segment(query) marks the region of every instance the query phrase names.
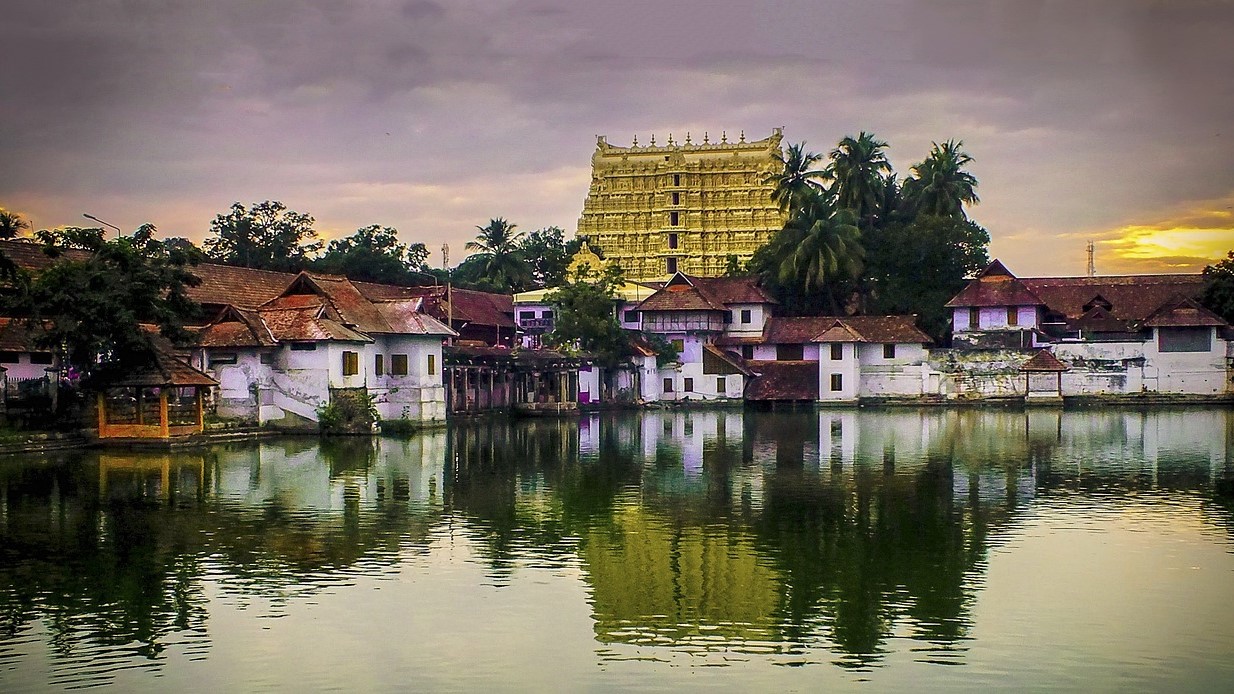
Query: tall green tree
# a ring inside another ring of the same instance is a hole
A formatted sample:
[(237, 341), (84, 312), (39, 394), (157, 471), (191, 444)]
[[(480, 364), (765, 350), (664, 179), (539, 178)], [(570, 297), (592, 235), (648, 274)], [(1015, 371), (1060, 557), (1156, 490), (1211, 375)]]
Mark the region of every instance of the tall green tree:
[(866, 249), (866, 270), (863, 283), (866, 293), (865, 312), (875, 314), (917, 314), (919, 326), (940, 343), (944, 342), (949, 322), (949, 311), (943, 305), (967, 285), (967, 280), (989, 264), (988, 249), (989, 233), (971, 221), (950, 217), (920, 216), (909, 222), (894, 222), (868, 230), (863, 236)]
[(213, 261), (225, 264), (253, 268), (284, 271), (297, 271), (307, 266), (322, 246), (313, 227), (315, 221), (312, 216), (290, 210), (281, 202), (267, 200), (247, 208), (239, 202), (234, 203), (228, 213), (218, 215), (211, 224), (210, 232), (213, 236), (205, 241), (204, 246), (206, 252)]
[(1219, 315), (1228, 323), (1234, 326), (1234, 249), (1227, 253), (1226, 258), (1212, 265), (1206, 266), (1203, 271), (1205, 286), (1201, 301), (1210, 310)]
[(396, 228), (370, 225), (358, 229), (352, 236), (331, 241), (322, 256), (312, 264), (315, 270), (328, 273), (344, 275), (352, 279), (382, 283), (403, 285), (424, 283), (425, 265), (429, 252), (423, 243), (403, 244), (399, 242)]
[[(16, 213), (0, 208), (0, 240), (10, 240), (16, 238), (25, 230), (30, 229), (30, 223)], [(17, 267), (6, 254), (0, 252), (0, 278), (12, 279), (17, 274)]]
[(567, 269), (572, 256), (582, 246), (578, 239), (565, 240), (565, 232), (559, 227), (551, 226), (531, 232), (521, 239), (518, 245), (518, 252), (531, 270), (531, 285), (535, 288), (559, 287), (566, 279)]
[(789, 145), (785, 153), (776, 155), (779, 166), (765, 178), (765, 182), (775, 184), (771, 194), (772, 200), (780, 206), (781, 210), (788, 213), (801, 207), (809, 200), (823, 193), (825, 188), (821, 182), (825, 173), (817, 167), (824, 155), (805, 150), (806, 143), (804, 142)]
[(554, 308), (554, 329), (547, 337), (548, 344), (557, 347), (575, 348), (594, 355), (600, 364), (607, 367), (615, 366), (630, 354), (630, 336), (620, 325), (617, 315), (617, 290), (623, 283), (621, 270), (610, 265), (600, 276), (587, 272), (569, 279), (559, 288), (548, 295), (547, 300)]
[(913, 214), (967, 219), (964, 206), (977, 204), (979, 200), (976, 191), (978, 180), (964, 168), (974, 160), (962, 148), (962, 141), (948, 140), (941, 145), (934, 143), (926, 159), (912, 167), (913, 175), (904, 181), (903, 190), (905, 202)]
[(750, 266), (789, 311), (811, 313), (824, 311), (836, 315), (844, 312), (863, 266), (864, 249), (861, 244), (861, 234), (854, 212), (848, 208), (836, 209), (821, 192), (807, 200), (793, 212), (782, 230), (752, 258)]
[[(198, 317), (200, 307), (188, 297), (187, 289), (201, 282), (192, 272), (193, 256), (178, 249), (171, 249), (154, 238), (157, 229), (148, 223), (129, 236), (108, 240), (101, 229), (72, 227), (38, 232), (37, 237), (44, 245), (44, 252), (56, 260), (32, 278), (27, 276), (20, 282), (17, 294), (7, 299), (5, 309), (26, 318), (31, 325), (43, 328), (42, 344), (60, 352), (66, 362), (87, 373), (104, 361), (130, 366), (146, 364), (153, 355), (153, 346), (143, 324), (156, 325), (162, 335), (175, 342), (186, 343), (192, 336), (184, 327), (187, 321)], [(88, 255), (67, 256), (64, 251), (71, 248), (87, 251)]]
[(828, 155), (830, 162), (824, 170), (821, 178), (829, 183), (837, 206), (851, 210), (864, 228), (872, 224), (881, 210), (886, 186), (885, 176), (893, 171), (885, 153), (887, 143), (876, 138), (873, 134), (861, 131), (856, 138), (846, 135)]
[(475, 266), (481, 275), (489, 279), (494, 287), (501, 291), (514, 292), (523, 291), (531, 285), (532, 272), (519, 251), (519, 245), (523, 236), (522, 232), (516, 231), (517, 226), (502, 218), (493, 218), (486, 227), (476, 226), (479, 232), (475, 240), (467, 243), (466, 248), (474, 251)]

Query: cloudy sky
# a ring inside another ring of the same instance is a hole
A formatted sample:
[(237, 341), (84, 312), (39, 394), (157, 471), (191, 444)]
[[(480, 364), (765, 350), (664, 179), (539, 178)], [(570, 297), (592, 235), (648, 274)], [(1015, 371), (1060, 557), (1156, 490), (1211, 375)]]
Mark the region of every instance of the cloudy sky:
[(204, 240), (211, 220), (233, 203), (274, 199), (316, 217), (319, 233), (331, 239), (372, 223), (395, 226), (406, 242), (426, 242), (440, 265), (440, 244), (449, 242), (456, 263), (476, 227), (499, 215), (527, 230), (557, 224), (573, 234), (584, 201), (597, 133), (617, 145), (657, 137), (745, 132), (753, 140), (783, 125), (786, 139), (824, 152), (845, 135), (867, 129), (890, 143), (890, 157), (902, 177), (936, 140), (961, 139), (972, 156), (982, 202), (970, 214), (992, 233), (992, 252), (1019, 275), (1084, 274), (1086, 241), (1096, 240), (1098, 272), (1196, 271), (1234, 247), (1234, 7), (1230, 0), (1062, 0), (952, 1), (806, 0), (777, 2), (557, 0), (5, 0), (0, 6), (4, 37), (0, 58), (0, 206), (21, 213), (39, 228), (82, 223), (85, 211), (129, 230), (150, 221), (166, 234)]

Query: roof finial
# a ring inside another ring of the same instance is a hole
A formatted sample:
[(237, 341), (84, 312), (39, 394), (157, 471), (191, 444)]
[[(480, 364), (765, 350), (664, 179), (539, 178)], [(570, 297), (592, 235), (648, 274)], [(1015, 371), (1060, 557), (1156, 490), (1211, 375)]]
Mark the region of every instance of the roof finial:
[(722, 131), (722, 137), (721, 141), (722, 145), (727, 143), (727, 138), (726, 131)]
[(740, 138), (739, 143), (744, 143), (745, 139), (744, 130), (742, 129), (740, 133)]
[(691, 135), (689, 131), (688, 130), (685, 139), (685, 144), (689, 145), (690, 143), (691, 145)]
[(672, 133), (670, 133), (672, 132), (668, 133), (667, 144), (669, 146), (673, 146), (674, 144)]
[(636, 133), (633, 138), (633, 141), (632, 146), (634, 147), (638, 147), (638, 137)]
[(704, 134), (703, 144), (709, 144), (709, 135), (707, 131), (705, 131)]
[(656, 146), (656, 142), (654, 133), (653, 133), (650, 138), (650, 144), (651, 148)]

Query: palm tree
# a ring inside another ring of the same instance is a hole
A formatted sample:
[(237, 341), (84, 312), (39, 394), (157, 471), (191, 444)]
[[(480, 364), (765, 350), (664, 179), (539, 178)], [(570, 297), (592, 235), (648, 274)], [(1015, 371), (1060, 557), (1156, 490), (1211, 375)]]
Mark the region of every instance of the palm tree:
[(821, 154), (805, 151), (805, 141), (797, 144), (790, 144), (785, 155), (776, 154), (776, 158), (781, 164), (779, 170), (770, 173), (764, 178), (764, 183), (773, 183), (775, 187), (771, 195), (773, 201), (779, 205), (782, 211), (789, 213), (803, 204), (805, 199), (823, 192), (823, 187), (818, 181), (824, 173), (815, 167), (822, 158)]
[(830, 163), (823, 172), (823, 179), (831, 183), (831, 191), (839, 207), (852, 210), (858, 220), (864, 224), (872, 223), (882, 204), (882, 198), (885, 185), (884, 176), (892, 170), (884, 152), (887, 146), (886, 142), (876, 139), (873, 134), (862, 131), (856, 138), (849, 136), (843, 138), (829, 154)]
[(20, 235), (21, 231), (30, 228), (30, 223), (22, 218), (18, 213), (10, 212), (0, 208), (0, 239), (12, 239)]
[(980, 201), (975, 191), (978, 181), (973, 175), (962, 169), (974, 160), (961, 149), (962, 141), (949, 140), (941, 145), (934, 143), (929, 156), (923, 161), (912, 167), (913, 175), (904, 181), (903, 191), (906, 204), (916, 214), (967, 219), (964, 204), (976, 204)]
[(466, 244), (466, 249), (478, 251), (475, 255), (479, 257), (483, 273), (492, 283), (509, 291), (518, 291), (528, 285), (531, 279), (531, 270), (518, 252), (519, 244), (523, 234), (515, 231), (516, 225), (510, 223), (503, 218), (493, 218), (487, 226), (476, 227), (479, 231), (475, 240)]
[(773, 239), (764, 253), (757, 254), (755, 264), (772, 284), (786, 289), (796, 298), (792, 303), (808, 306), (824, 307), (834, 314), (841, 310), (843, 296), (861, 272), (864, 253), (855, 215), (848, 208), (836, 209), (826, 195), (814, 194), (793, 213), (784, 227)]

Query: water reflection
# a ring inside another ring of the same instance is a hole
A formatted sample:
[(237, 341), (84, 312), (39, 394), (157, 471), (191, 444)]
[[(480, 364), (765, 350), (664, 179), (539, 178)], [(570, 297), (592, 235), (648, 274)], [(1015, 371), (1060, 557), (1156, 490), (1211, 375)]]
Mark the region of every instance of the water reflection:
[(483, 566), (484, 584), (461, 582), (452, 588), (463, 615), (480, 590), (513, 588), (535, 571), (586, 585), (598, 659), (689, 657), (696, 664), (764, 657), (785, 665), (824, 661), (863, 671), (885, 664), (889, 654), (904, 651), (920, 662), (966, 665), (989, 555), (1041, 506), (1078, 496), (1091, 503), (1134, 504), (1146, 496), (1195, 503), (1201, 520), (1231, 538), (1231, 505), (1212, 502), (1212, 481), (1230, 472), (1234, 419), (1228, 410), (1045, 410), (909, 409), (881, 411), (810, 410), (790, 412), (684, 411), (588, 417), (581, 421), (471, 422), (405, 439), (293, 439), (190, 453), (94, 453), (0, 461), (0, 683), (48, 651), (57, 687), (107, 682), (115, 671), (211, 657), (212, 641), (242, 636), (217, 632), (211, 616), (222, 609), (256, 609), (277, 618), (296, 602), (346, 591), (358, 578), (397, 576), (417, 561), (432, 570), (436, 559), (465, 546)]

